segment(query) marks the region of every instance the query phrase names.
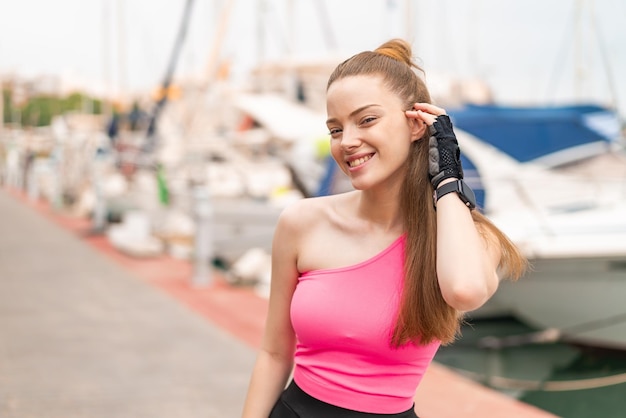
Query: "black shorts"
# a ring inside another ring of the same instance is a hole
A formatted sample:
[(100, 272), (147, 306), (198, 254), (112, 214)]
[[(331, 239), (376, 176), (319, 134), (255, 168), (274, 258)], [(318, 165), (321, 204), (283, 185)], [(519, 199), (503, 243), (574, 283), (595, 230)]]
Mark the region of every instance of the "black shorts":
[(418, 418), (413, 408), (401, 413), (391, 414), (380, 414), (360, 412), (335, 406), (319, 400), (307, 394), (292, 381), (287, 388), (283, 392), (270, 413), (269, 418), (382, 418), (386, 417), (399, 418)]

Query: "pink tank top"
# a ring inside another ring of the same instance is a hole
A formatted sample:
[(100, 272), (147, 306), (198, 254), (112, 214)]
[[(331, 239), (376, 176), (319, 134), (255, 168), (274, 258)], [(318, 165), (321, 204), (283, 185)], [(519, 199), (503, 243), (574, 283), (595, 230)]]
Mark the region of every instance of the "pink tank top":
[(426, 345), (407, 344), (399, 348), (393, 348), (390, 342), (401, 296), (403, 273), (405, 238), (404, 234), (379, 254), (365, 261), (348, 267), (308, 271), (301, 275), (291, 303), (291, 319), (297, 338), (295, 358), (294, 380), (306, 393), (329, 404), (362, 412), (389, 414), (402, 412), (411, 408), (417, 387), (439, 346), (439, 341)]

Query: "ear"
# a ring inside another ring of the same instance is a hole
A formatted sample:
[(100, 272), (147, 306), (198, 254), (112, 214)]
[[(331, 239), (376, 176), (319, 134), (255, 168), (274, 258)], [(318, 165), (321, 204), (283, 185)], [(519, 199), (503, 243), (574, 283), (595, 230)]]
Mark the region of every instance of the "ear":
[(410, 118), (408, 119), (410, 126), (411, 142), (419, 141), (418, 140), (422, 139), (428, 127), (428, 126), (424, 121), (417, 119)]

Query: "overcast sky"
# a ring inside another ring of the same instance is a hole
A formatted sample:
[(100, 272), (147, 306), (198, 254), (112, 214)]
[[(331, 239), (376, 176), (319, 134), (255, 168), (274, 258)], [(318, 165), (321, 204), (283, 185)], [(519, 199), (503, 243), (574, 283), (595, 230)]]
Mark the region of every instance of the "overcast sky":
[[(227, 22), (225, 36), (219, 44), (220, 57), (231, 60), (235, 74), (243, 74), (261, 59), (268, 60), (286, 56), (289, 52), (297, 56), (314, 57), (334, 52), (343, 58), (367, 48), (371, 50), (390, 37), (399, 36), (409, 39), (427, 71), (444, 72), (463, 77), (480, 76), (491, 86), (497, 99), (503, 102), (553, 102), (580, 98), (606, 102), (616, 98), (622, 114), (626, 112), (626, 32), (623, 28), (626, 2), (619, 0), (412, 0), (234, 0), (234, 6)], [(133, 91), (150, 89), (159, 84), (165, 73), (186, 0), (0, 0), (0, 75), (10, 72), (28, 77), (44, 74), (61, 74), (81, 84)], [(229, 0), (195, 0), (186, 42), (176, 74), (202, 76), (215, 49), (221, 9)], [(288, 19), (289, 3), (293, 13)], [(577, 20), (576, 10), (582, 12)]]

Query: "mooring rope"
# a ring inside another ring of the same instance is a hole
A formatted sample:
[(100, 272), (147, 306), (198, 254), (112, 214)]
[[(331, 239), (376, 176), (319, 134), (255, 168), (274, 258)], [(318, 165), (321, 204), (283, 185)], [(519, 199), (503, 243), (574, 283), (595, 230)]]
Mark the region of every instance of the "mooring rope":
[(554, 392), (561, 391), (568, 391), (592, 389), (606, 387), (626, 383), (626, 373), (620, 373), (608, 376), (573, 380), (557, 380), (549, 381), (520, 379), (510, 378), (499, 376), (491, 376), (456, 368), (452, 368), (456, 371), (476, 381), (496, 389), (509, 390), (544, 391), (550, 391)]

